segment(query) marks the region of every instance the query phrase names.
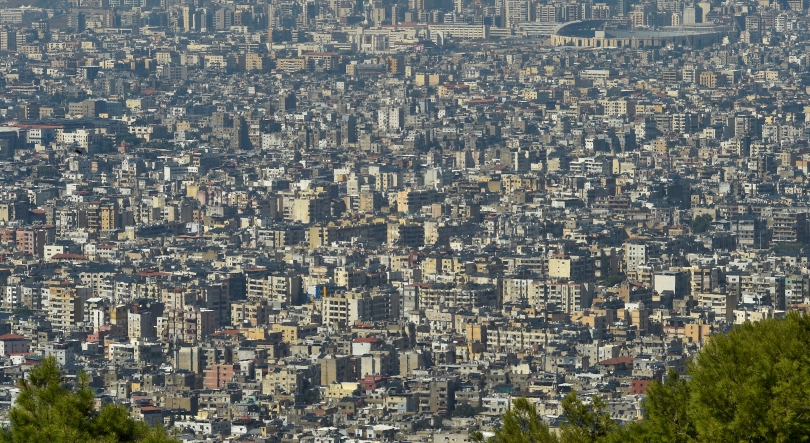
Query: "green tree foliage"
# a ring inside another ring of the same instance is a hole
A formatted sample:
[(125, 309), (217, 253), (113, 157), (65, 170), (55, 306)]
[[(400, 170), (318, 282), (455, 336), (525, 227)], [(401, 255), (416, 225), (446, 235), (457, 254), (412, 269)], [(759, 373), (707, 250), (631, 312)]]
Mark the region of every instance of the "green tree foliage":
[[(785, 255), (795, 255), (803, 253), (810, 245), (803, 243), (793, 243), (781, 242), (775, 245), (773, 249), (776, 254)], [(760, 241), (756, 237), (755, 240)]]
[(560, 434), (562, 442), (569, 443), (594, 443), (603, 441), (617, 429), (618, 425), (610, 419), (609, 405), (598, 396), (594, 396), (591, 405), (586, 405), (579, 400), (575, 393), (571, 392), (562, 401), (565, 421), (560, 427)]
[[(551, 433), (549, 428), (538, 415), (535, 406), (529, 402), (526, 398), (519, 398), (514, 401), (510, 410), (503, 414), (501, 427), (495, 431), (495, 435), (487, 443), (555, 443), (558, 441), (555, 435)], [(471, 436), (472, 441), (480, 443), (484, 441), (483, 437), (479, 432)]]
[(480, 407), (474, 407), (466, 402), (455, 407), (451, 415), (453, 417), (463, 417), (465, 418), (472, 417), (484, 410)]
[(696, 431), (693, 424), (688, 415), (688, 408), (690, 396), (689, 386), (685, 378), (681, 377), (675, 370), (670, 370), (664, 383), (652, 382), (648, 388), (645, 404), (646, 411), (646, 417), (643, 423), (637, 424), (627, 431), (637, 438), (641, 436), (645, 440), (667, 443), (682, 443), (694, 441), (696, 437)]
[(784, 319), (771, 319), (739, 326), (726, 335), (714, 336), (690, 364), (688, 370), (690, 377), (688, 381), (671, 371), (664, 383), (651, 383), (645, 403), (646, 419), (631, 428), (633, 441), (654, 442), (795, 442), (810, 441), (810, 405), (806, 401), (810, 393), (810, 358), (805, 350), (810, 346), (810, 317), (793, 312)]
[(74, 390), (67, 385), (54, 357), (48, 357), (32, 369), (27, 380), (19, 380), (20, 394), (9, 415), (11, 426), (0, 434), (0, 442), (24, 443), (47, 442), (55, 443), (90, 442), (106, 443), (127, 442), (165, 443), (178, 441), (169, 436), (164, 429), (150, 427), (144, 423), (132, 419), (125, 408), (119, 405), (105, 405), (97, 413), (94, 409), (94, 394), (88, 386), (88, 376), (81, 372)]
[(691, 379), (688, 384), (690, 395), (688, 414), (701, 441), (723, 442), (742, 441), (797, 442), (810, 440), (810, 382), (810, 357), (806, 351), (810, 346), (810, 317), (793, 312), (785, 320), (773, 319), (741, 325), (726, 335), (713, 337), (692, 363), (690, 370)]
[(307, 390), (298, 396), (298, 401), (302, 404), (308, 405), (316, 403), (320, 401), (320, 391), (316, 388), (312, 388)]
[(618, 284), (623, 282), (626, 278), (626, 274), (614, 274), (609, 276), (601, 282), (601, 285), (608, 287), (612, 287)]
[[(563, 400), (563, 423), (560, 427), (559, 440), (563, 443), (595, 442), (614, 443), (624, 442), (649, 443), (810, 442), (810, 374), (810, 316), (793, 312), (784, 319), (771, 319), (739, 326), (726, 335), (713, 336), (688, 367), (689, 377), (682, 377), (672, 370), (663, 382), (651, 382), (644, 403), (646, 419), (621, 427), (611, 421), (606, 404), (598, 397), (589, 405), (582, 404), (572, 393)], [(490, 443), (517, 443), (558, 440), (541, 440), (537, 436), (553, 435), (541, 424), (533, 424), (538, 418), (521, 402), (520, 409), (516, 406), (503, 416), (503, 424)]]
[(90, 150), (94, 153), (111, 153), (116, 151), (115, 143), (113, 139), (108, 137), (105, 137), (100, 144), (92, 149)]
[(691, 221), (689, 225), (692, 232), (696, 234), (702, 233), (707, 231), (712, 221), (712, 216), (708, 214), (704, 214), (696, 217)]
[[(619, 428), (610, 418), (607, 404), (596, 395), (591, 404), (587, 405), (580, 401), (574, 392), (564, 398), (562, 403), (564, 423), (560, 427), (559, 436), (551, 431), (538, 415), (534, 405), (524, 398), (519, 398), (514, 401), (510, 410), (503, 414), (501, 427), (495, 431), (495, 435), (486, 443), (582, 443), (613, 442), (609, 439)], [(472, 441), (480, 443), (484, 441), (483, 436), (478, 432), (471, 437)]]
[(138, 147), (142, 140), (133, 134), (126, 133), (124, 134), (119, 134), (116, 138), (116, 144), (121, 144), (119, 143), (125, 142)]

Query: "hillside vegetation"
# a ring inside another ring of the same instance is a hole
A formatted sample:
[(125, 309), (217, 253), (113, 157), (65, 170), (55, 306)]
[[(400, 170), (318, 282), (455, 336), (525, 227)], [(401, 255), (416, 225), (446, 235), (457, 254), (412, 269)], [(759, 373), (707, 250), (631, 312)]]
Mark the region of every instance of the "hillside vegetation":
[(169, 436), (163, 428), (149, 426), (130, 417), (126, 408), (120, 405), (106, 404), (97, 412), (94, 408), (94, 394), (88, 386), (86, 374), (80, 373), (77, 385), (72, 387), (67, 384), (54, 357), (48, 357), (32, 369), (27, 379), (19, 381), (20, 394), (10, 413), (11, 426), (0, 433), (0, 442), (27, 443), (71, 443), (88, 442), (109, 443), (124, 442), (167, 443), (179, 441)]
[[(493, 443), (535, 443), (658, 442), (671, 443), (694, 442), (800, 442), (810, 440), (810, 358), (810, 316), (793, 312), (784, 319), (771, 319), (739, 326), (726, 335), (714, 336), (689, 365), (687, 378), (671, 370), (662, 383), (651, 382), (644, 402), (645, 418), (623, 427), (610, 420), (607, 404), (597, 396), (588, 404), (584, 404), (572, 392), (563, 401), (563, 420), (558, 433), (552, 431), (538, 416), (533, 405), (525, 399), (516, 399), (511, 410), (504, 414), (501, 426), (489, 440)], [(480, 433), (472, 437), (480, 442), (485, 440)]]

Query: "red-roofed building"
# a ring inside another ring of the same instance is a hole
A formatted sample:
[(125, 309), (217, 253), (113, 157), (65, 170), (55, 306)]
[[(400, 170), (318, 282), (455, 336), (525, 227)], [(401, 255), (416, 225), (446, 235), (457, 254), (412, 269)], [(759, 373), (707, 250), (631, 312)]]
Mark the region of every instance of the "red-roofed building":
[(9, 356), (12, 354), (28, 353), (30, 350), (30, 341), (26, 338), (20, 335), (11, 333), (0, 336), (0, 355)]
[(50, 260), (53, 261), (67, 260), (72, 261), (88, 261), (88, 258), (84, 255), (80, 254), (64, 253), (59, 254), (55, 254), (50, 257)]
[(380, 340), (375, 337), (359, 337), (354, 339), (354, 343), (365, 343), (376, 344), (380, 342)]
[(362, 378), (357, 381), (363, 391), (372, 391), (378, 388), (383, 385), (388, 381), (388, 377), (377, 375), (367, 374)]
[(602, 365), (609, 365), (626, 364), (631, 365), (634, 360), (632, 357), (626, 356), (621, 356), (601, 361), (597, 364)]
[[(385, 344), (384, 341), (378, 339), (373, 337), (361, 337), (353, 340), (352, 345), (352, 355), (358, 356), (365, 355), (369, 353), (373, 350), (379, 349), (381, 346)], [(379, 370), (374, 372), (380, 372)]]
[(605, 360), (598, 363), (598, 366), (606, 367), (610, 370), (615, 371), (627, 371), (632, 369), (634, 360), (632, 357), (624, 356), (621, 356)]

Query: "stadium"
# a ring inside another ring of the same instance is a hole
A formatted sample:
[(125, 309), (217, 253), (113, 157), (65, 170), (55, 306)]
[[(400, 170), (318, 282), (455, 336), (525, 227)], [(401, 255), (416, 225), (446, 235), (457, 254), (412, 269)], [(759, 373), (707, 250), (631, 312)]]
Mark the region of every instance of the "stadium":
[(722, 42), (723, 38), (728, 32), (727, 27), (709, 25), (685, 27), (665, 27), (658, 30), (626, 30), (606, 29), (606, 20), (588, 20), (572, 22), (561, 27), (551, 35), (551, 44), (557, 46), (630, 48), (653, 48), (666, 46), (670, 44), (701, 48)]

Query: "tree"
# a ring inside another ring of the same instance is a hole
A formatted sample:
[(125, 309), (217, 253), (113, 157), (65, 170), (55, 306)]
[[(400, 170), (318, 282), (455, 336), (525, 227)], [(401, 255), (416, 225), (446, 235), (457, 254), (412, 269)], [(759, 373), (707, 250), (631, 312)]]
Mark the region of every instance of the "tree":
[(311, 388), (300, 394), (299, 399), (300, 402), (307, 405), (316, 403), (320, 401), (320, 391), (316, 388)]
[(136, 136), (136, 135), (128, 133), (120, 134), (116, 137), (116, 143), (120, 145), (123, 142), (129, 143), (129, 144), (137, 146), (141, 143), (141, 139)]
[[(518, 398), (513, 403), (511, 409), (503, 414), (501, 427), (495, 431), (495, 435), (490, 439), (488, 443), (555, 443), (559, 440), (550, 431), (548, 426), (544, 423), (538, 415), (535, 406), (529, 402), (526, 398)], [(483, 437), (480, 433), (476, 433), (470, 436), (471, 441), (481, 443), (484, 441)]]
[(693, 233), (698, 234), (707, 231), (710, 225), (713, 220), (711, 215), (707, 214), (703, 214), (696, 217), (690, 222), (690, 228)]
[(108, 137), (105, 137), (101, 143), (97, 147), (94, 152), (103, 153), (111, 153), (116, 151), (115, 141)]
[(30, 371), (28, 379), (19, 380), (20, 394), (9, 415), (11, 426), (0, 433), (0, 441), (18, 443), (51, 442), (55, 443), (82, 442), (145, 442), (154, 443), (177, 442), (161, 428), (153, 428), (130, 417), (126, 409), (119, 405), (105, 405), (97, 413), (94, 409), (94, 395), (88, 384), (88, 377), (84, 372), (80, 373), (75, 388), (66, 383), (54, 357), (47, 357)]
[[(769, 319), (737, 326), (726, 335), (714, 335), (688, 366), (688, 377), (682, 377), (672, 370), (663, 382), (651, 382), (644, 403), (647, 417), (643, 420), (621, 427), (611, 421), (607, 404), (596, 396), (591, 405), (583, 404), (572, 392), (563, 401), (563, 423), (560, 427), (560, 441), (567, 443), (620, 443), (755, 442), (810, 442), (810, 356), (810, 316), (791, 311), (785, 319)], [(556, 441), (525, 399), (516, 400), (512, 410), (504, 414), (502, 427), (497, 432), (491, 443), (513, 443)]]
[(617, 429), (618, 425), (611, 420), (609, 410), (609, 405), (598, 396), (594, 396), (590, 405), (582, 403), (575, 393), (571, 391), (563, 400), (562, 404), (565, 421), (560, 427), (561, 441), (567, 443), (594, 443), (603, 441)]
[(19, 386), (21, 391), (16, 403), (10, 414), (11, 428), (8, 436), (12, 442), (33, 442), (40, 441), (67, 442), (90, 441), (90, 436), (88, 423), (92, 416), (93, 408), (93, 392), (86, 386), (87, 376), (79, 376), (78, 392), (72, 392), (65, 384), (55, 358), (48, 357), (31, 370), (28, 380), (19, 380)]
[(463, 418), (473, 417), (477, 414), (483, 410), (483, 408), (478, 408), (474, 407), (468, 403), (465, 402), (457, 406), (456, 406), (451, 414), (452, 417), (465, 417)]
[(773, 246), (774, 253), (782, 255), (795, 255), (803, 253), (804, 250), (808, 248), (808, 245), (804, 243), (794, 243), (780, 242)]
[(713, 336), (689, 367), (689, 418), (694, 425), (700, 440), (717, 442), (756, 441), (791, 442), (810, 441), (810, 383), (810, 358), (807, 353), (810, 343), (810, 316), (792, 312), (784, 320), (770, 319), (738, 326), (728, 334)]
[[(619, 436), (620, 427), (611, 420), (607, 404), (599, 396), (594, 396), (591, 404), (587, 405), (580, 401), (575, 393), (571, 392), (562, 401), (564, 423), (560, 427), (559, 437), (550, 431), (549, 427), (539, 417), (534, 406), (526, 398), (519, 398), (514, 401), (511, 409), (502, 415), (502, 423), (500, 428), (496, 430), (494, 435), (487, 443), (592, 443), (603, 442), (610, 443), (628, 440), (611, 438)], [(471, 435), (471, 441), (483, 443), (484, 439), (480, 433)]]
[(644, 404), (646, 411), (645, 420), (630, 426), (625, 430), (631, 437), (623, 440), (645, 441), (668, 443), (683, 443), (695, 441), (697, 435), (694, 425), (688, 416), (688, 408), (690, 397), (689, 386), (685, 378), (680, 376), (677, 371), (671, 369), (663, 383), (655, 381), (650, 384), (647, 390), (647, 397)]
[(729, 334), (712, 336), (708, 343), (688, 366), (689, 380), (683, 378), (671, 371), (664, 383), (653, 382), (648, 389), (645, 403), (646, 419), (623, 430), (633, 436), (622, 441), (683, 443), (688, 442), (793, 442), (810, 441), (810, 405), (806, 400), (810, 395), (810, 358), (805, 350), (810, 346), (810, 316), (793, 312), (784, 319), (770, 319), (735, 327)]
[(615, 274), (608, 276), (606, 279), (601, 282), (601, 285), (608, 287), (612, 287), (616, 285), (617, 284), (622, 283), (626, 278), (625, 274)]

